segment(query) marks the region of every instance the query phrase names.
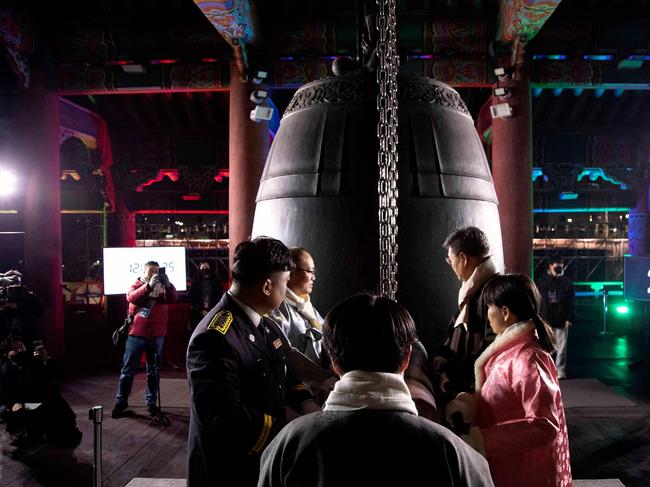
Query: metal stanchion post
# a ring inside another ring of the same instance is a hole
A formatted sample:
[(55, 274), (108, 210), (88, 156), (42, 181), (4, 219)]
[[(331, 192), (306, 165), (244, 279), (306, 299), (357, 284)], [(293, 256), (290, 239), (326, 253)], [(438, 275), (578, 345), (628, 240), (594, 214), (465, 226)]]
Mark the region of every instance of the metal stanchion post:
[(103, 406), (95, 406), (89, 410), (89, 419), (93, 421), (94, 429), (94, 449), (93, 472), (93, 487), (101, 487), (102, 483), (102, 430), (103, 410)]

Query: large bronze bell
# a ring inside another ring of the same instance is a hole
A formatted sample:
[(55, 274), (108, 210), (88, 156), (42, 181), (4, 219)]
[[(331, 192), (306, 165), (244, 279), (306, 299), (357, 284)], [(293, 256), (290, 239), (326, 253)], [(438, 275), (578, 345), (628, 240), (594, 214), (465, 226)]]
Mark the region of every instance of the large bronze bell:
[[(257, 198), (253, 235), (271, 235), (288, 245), (305, 247), (314, 257), (318, 276), (312, 296), (313, 303), (324, 315), (335, 304), (349, 295), (365, 290), (376, 291), (378, 282), (377, 137), (376, 82), (373, 75), (364, 75), (358, 71), (344, 76), (330, 77), (307, 84), (297, 91), (285, 112), (267, 159)], [(448, 321), (457, 308), (457, 294), (460, 283), (446, 262), (446, 250), (441, 245), (450, 230), (473, 224), (487, 233), (498, 266), (503, 267), (502, 245), (496, 195), (486, 157), (467, 108), (458, 93), (445, 84), (420, 76), (400, 73), (398, 82), (399, 118), (398, 300), (414, 315), (421, 341), (431, 353), (446, 337)]]

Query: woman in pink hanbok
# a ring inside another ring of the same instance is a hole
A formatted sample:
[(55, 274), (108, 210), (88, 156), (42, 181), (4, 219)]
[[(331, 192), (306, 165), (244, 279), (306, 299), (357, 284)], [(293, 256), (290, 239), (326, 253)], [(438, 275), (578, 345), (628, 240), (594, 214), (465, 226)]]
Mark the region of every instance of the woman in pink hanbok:
[(550, 355), (553, 349), (552, 336), (538, 313), (540, 301), (539, 291), (526, 275), (511, 274), (494, 276), (485, 286), (481, 294), (480, 309), (486, 310), (490, 325), (497, 337), (475, 362), (475, 394), (462, 393), (447, 408), (448, 418), (455, 412), (462, 414), (465, 423), (471, 423), (475, 427), (469, 437), (479, 451), (483, 448), (496, 487), (572, 486), (570, 465), (568, 436), (562, 399), (554, 362)]

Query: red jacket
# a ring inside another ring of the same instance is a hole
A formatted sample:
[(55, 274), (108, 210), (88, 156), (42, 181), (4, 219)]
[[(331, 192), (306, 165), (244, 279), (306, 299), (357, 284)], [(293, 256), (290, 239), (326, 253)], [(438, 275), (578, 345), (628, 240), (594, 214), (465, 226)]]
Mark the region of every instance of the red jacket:
[(130, 286), (127, 296), (127, 300), (129, 303), (128, 312), (135, 316), (128, 335), (147, 337), (166, 336), (168, 323), (168, 304), (177, 301), (178, 294), (174, 286), (170, 282), (170, 287), (164, 290), (164, 293), (156, 299), (148, 318), (138, 315), (142, 308), (146, 306), (149, 300), (148, 295), (151, 290), (148, 285), (138, 278), (134, 284)]

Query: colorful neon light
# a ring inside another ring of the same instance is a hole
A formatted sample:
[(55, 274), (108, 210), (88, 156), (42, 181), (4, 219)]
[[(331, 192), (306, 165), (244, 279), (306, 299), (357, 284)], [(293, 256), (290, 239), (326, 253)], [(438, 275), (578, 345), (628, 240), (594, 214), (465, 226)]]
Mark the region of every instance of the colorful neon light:
[(176, 169), (161, 169), (155, 177), (150, 179), (144, 183), (137, 185), (136, 192), (142, 192), (144, 187), (149, 186), (164, 179), (164, 177), (168, 177), (172, 182), (177, 182), (179, 179), (179, 171)]
[(533, 213), (591, 213), (614, 212), (627, 212), (631, 209), (628, 207), (603, 207), (601, 208), (537, 208), (533, 209)]

